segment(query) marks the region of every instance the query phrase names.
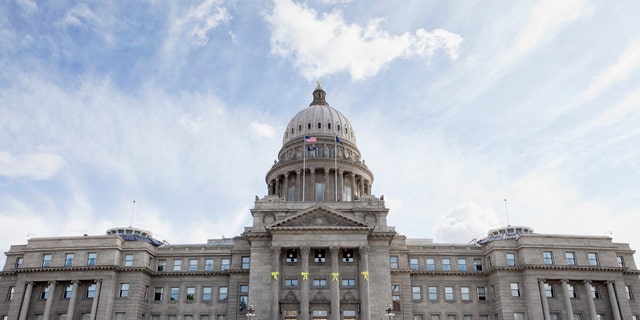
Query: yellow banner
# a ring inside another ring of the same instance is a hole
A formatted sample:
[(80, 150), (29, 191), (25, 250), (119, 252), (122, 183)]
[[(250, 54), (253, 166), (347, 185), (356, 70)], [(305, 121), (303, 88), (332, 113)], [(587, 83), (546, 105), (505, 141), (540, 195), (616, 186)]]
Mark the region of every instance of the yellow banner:
[(339, 273), (337, 272), (333, 272), (332, 274), (331, 272), (332, 280), (333, 281), (338, 281)]
[(365, 281), (368, 281), (368, 277), (369, 273), (368, 271), (364, 271), (360, 273), (363, 275)]
[(271, 276), (276, 280), (278, 280), (278, 278), (279, 272), (275, 271), (273, 272), (271, 272)]
[(307, 272), (301, 272), (302, 279), (304, 280), (308, 280), (309, 273)]

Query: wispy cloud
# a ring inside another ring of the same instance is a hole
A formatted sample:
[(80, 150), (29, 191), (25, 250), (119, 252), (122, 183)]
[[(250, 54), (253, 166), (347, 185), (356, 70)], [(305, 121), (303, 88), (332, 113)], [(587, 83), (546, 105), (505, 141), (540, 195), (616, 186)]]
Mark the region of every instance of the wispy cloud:
[(81, 27), (87, 24), (92, 25), (97, 24), (99, 20), (96, 15), (87, 5), (83, 3), (79, 3), (67, 11), (64, 17), (58, 21), (58, 24), (65, 27)]
[(271, 52), (284, 57), (292, 56), (293, 63), (307, 79), (316, 79), (323, 76), (347, 71), (354, 80), (361, 80), (375, 75), (385, 66), (397, 59), (419, 57), (429, 61), (438, 50), (442, 50), (452, 59), (458, 58), (458, 48), (463, 39), (460, 35), (441, 29), (430, 32), (420, 28), (413, 33), (406, 32), (400, 35), (392, 35), (380, 28), (382, 19), (371, 19), (367, 25), (348, 24), (340, 12), (336, 11), (319, 16), (315, 10), (295, 3), (289, 0), (276, 0), (273, 12), (264, 16), (271, 28)]
[(57, 175), (66, 163), (63, 158), (56, 154), (43, 152), (30, 153), (26, 154), (13, 155), (8, 152), (0, 151), (0, 176), (11, 178), (15, 178), (24, 177), (36, 180), (44, 180), (49, 179)]
[(200, 5), (191, 8), (183, 15), (173, 22), (170, 28), (170, 38), (173, 41), (169, 43), (169, 49), (173, 48), (179, 42), (187, 38), (191, 45), (198, 47), (207, 44), (212, 33), (219, 25), (227, 23), (233, 18), (226, 8), (222, 5), (222, 1), (212, 0), (205, 0)]

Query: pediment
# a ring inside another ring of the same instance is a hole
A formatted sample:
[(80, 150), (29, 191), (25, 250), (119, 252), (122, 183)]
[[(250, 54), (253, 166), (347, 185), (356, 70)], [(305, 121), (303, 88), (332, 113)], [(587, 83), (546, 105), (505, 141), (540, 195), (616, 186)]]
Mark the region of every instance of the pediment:
[(285, 218), (274, 222), (266, 226), (267, 230), (350, 230), (369, 230), (374, 228), (365, 223), (347, 216), (340, 212), (322, 205), (315, 205)]

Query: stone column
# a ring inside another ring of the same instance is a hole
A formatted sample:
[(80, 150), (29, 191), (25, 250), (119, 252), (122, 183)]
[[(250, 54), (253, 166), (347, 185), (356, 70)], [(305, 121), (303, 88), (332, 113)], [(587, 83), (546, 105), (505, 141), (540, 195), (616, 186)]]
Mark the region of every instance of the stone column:
[(569, 293), (568, 286), (568, 282), (570, 282), (566, 279), (562, 279), (561, 282), (565, 306), (565, 310), (566, 314), (564, 318), (565, 319), (573, 319), (573, 311), (571, 301), (571, 297)]
[[(620, 279), (618, 279), (613, 282), (616, 295), (619, 299), (618, 300), (619, 311), (622, 319), (631, 319), (633, 314), (632, 315), (631, 304), (635, 304), (635, 300), (630, 300), (627, 298), (627, 294), (625, 289), (626, 285), (624, 281)], [(619, 298), (623, 296), (625, 298)]]
[(296, 172), (295, 196), (295, 200), (297, 201), (301, 201), (302, 197), (301, 195), (302, 189), (302, 171), (301, 169), (297, 169)]
[(99, 280), (95, 280), (96, 286), (95, 292), (93, 298), (91, 311), (90, 320), (95, 320), (97, 319), (96, 315), (97, 315), (98, 302), (99, 302), (101, 288), (102, 280), (98, 279)]
[(352, 172), (351, 175), (351, 197), (352, 201), (355, 200), (356, 190), (356, 185), (355, 176), (356, 176), (354, 172)]
[(329, 193), (328, 193), (330, 189), (329, 186), (329, 178), (328, 180), (330, 168), (325, 167), (324, 170), (324, 182), (325, 186), (324, 193), (324, 199), (325, 201), (329, 201)]
[(33, 288), (34, 284), (33, 282), (27, 282), (27, 286), (24, 293), (23, 298), (22, 307), (20, 311), (19, 320), (26, 320), (30, 302)]
[(365, 180), (365, 189), (366, 189), (365, 191), (367, 195), (371, 195), (372, 193), (371, 189), (372, 185), (371, 187), (371, 182), (369, 180)]
[(309, 307), (309, 301), (310, 287), (309, 283), (311, 280), (307, 278), (309, 270), (309, 259), (310, 247), (301, 247), (301, 282), (301, 296), (300, 315), (299, 320), (309, 320), (309, 314), (310, 316)]
[(272, 272), (277, 272), (276, 277), (272, 276), (272, 290), (271, 319), (279, 319), (279, 308), (280, 285), (279, 274), (280, 270), (281, 248), (278, 246), (274, 246), (272, 249)]
[(53, 302), (53, 298), (55, 294), (56, 282), (54, 281), (50, 281), (52, 282), (49, 282), (48, 294), (43, 315), (43, 320), (48, 320), (50, 319), (51, 309)]
[(588, 319), (595, 320), (597, 320), (596, 310), (594, 300), (591, 289), (592, 282), (589, 280), (585, 280), (584, 282), (583, 280), (584, 287), (587, 293), (587, 295), (586, 299), (588, 303), (589, 311), (589, 315)]
[(275, 195), (276, 195), (280, 198), (282, 198), (281, 187), (280, 181), (280, 177), (279, 176), (275, 178)]
[(364, 180), (362, 176), (360, 176), (360, 179), (358, 185), (359, 183), (359, 192), (360, 196), (365, 195), (366, 193), (364, 189)]
[[(342, 169), (338, 169), (338, 196), (341, 201), (344, 201), (343, 197), (344, 185), (344, 170)], [(335, 200), (338, 201), (338, 199)]]
[(70, 319), (74, 319), (73, 315), (75, 310), (75, 306), (78, 292), (79, 281), (77, 280), (73, 280), (72, 283), (72, 290), (67, 311), (67, 318)]
[(286, 200), (284, 201), (288, 201), (291, 199), (288, 199), (288, 188), (289, 176), (289, 172), (285, 172), (287, 173), (284, 173), (283, 187), (283, 198)]
[(545, 280), (543, 279), (538, 279), (538, 283), (540, 294), (542, 305), (544, 318), (545, 320), (549, 320), (550, 319), (550, 315), (548, 303), (545, 290)]
[(621, 320), (620, 310), (618, 304), (616, 297), (616, 295), (613, 282), (612, 281), (606, 281), (612, 311), (614, 320)]
[[(361, 310), (361, 319), (367, 320), (371, 319), (370, 312), (370, 301), (369, 282), (370, 278), (367, 280), (365, 280), (364, 274), (360, 279)], [(359, 269), (360, 273), (366, 272), (368, 278), (369, 267), (368, 266), (368, 260), (369, 246), (363, 246), (359, 248), (359, 253), (360, 257), (359, 262)]]
[(311, 192), (311, 197), (309, 198), (313, 199), (310, 201), (316, 201), (315, 192), (315, 168), (310, 168), (311, 181), (311, 185), (310, 187), (312, 191)]
[(331, 257), (331, 284), (330, 288), (331, 292), (331, 315), (330, 319), (335, 320), (340, 320), (340, 294), (339, 287), (340, 289), (339, 266), (339, 258), (340, 248), (336, 246), (330, 247)]

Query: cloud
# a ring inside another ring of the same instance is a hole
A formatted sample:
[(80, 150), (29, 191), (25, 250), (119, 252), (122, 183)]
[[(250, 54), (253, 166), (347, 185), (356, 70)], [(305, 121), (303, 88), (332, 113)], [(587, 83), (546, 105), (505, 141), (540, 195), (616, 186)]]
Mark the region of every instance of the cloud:
[(70, 9), (66, 12), (65, 16), (62, 20), (58, 21), (58, 24), (67, 27), (81, 27), (86, 24), (90, 24), (92, 25), (96, 24), (99, 20), (97, 16), (93, 12), (86, 4), (80, 3)]
[(30, 14), (38, 10), (38, 7), (37, 2), (30, 0), (17, 0), (16, 2), (18, 6), (22, 9), (25, 14)]
[(326, 75), (342, 72), (348, 72), (354, 80), (362, 80), (377, 74), (382, 68), (398, 58), (407, 58), (419, 57), (429, 61), (437, 50), (444, 50), (450, 59), (456, 59), (458, 55), (458, 48), (462, 40), (460, 35), (440, 29), (430, 32), (419, 28), (414, 34), (407, 32), (400, 35), (391, 35), (380, 28), (381, 19), (371, 19), (364, 28), (356, 24), (347, 24), (340, 11), (324, 14), (319, 18), (316, 11), (288, 0), (276, 0), (273, 12), (265, 17), (271, 28), (271, 53), (284, 57), (293, 56), (294, 64), (307, 79), (316, 79)]
[(496, 212), (489, 208), (483, 208), (476, 203), (465, 203), (457, 206), (449, 210), (447, 214), (441, 217), (434, 230), (435, 236), (437, 241), (453, 243), (468, 242), (475, 238), (479, 240), (487, 233), (487, 231), (498, 226), (499, 222)]
[(271, 139), (271, 138), (275, 137), (276, 133), (275, 128), (272, 126), (268, 124), (264, 123), (259, 123), (254, 121), (250, 124), (250, 128), (252, 132), (252, 133), (258, 137), (262, 137)]
[(221, 24), (229, 22), (232, 18), (227, 9), (221, 6), (220, 1), (211, 0), (205, 1), (196, 7), (192, 7), (186, 14), (177, 20), (174, 26), (176, 33), (185, 34), (191, 39), (191, 43), (196, 46), (202, 46), (208, 43), (211, 31), (215, 29)]
[(35, 180), (46, 180), (56, 176), (65, 165), (65, 160), (56, 154), (41, 152), (25, 154), (14, 156), (8, 152), (0, 151), (0, 176), (11, 178), (15, 178), (26, 177)]

